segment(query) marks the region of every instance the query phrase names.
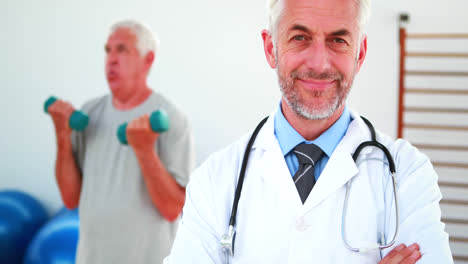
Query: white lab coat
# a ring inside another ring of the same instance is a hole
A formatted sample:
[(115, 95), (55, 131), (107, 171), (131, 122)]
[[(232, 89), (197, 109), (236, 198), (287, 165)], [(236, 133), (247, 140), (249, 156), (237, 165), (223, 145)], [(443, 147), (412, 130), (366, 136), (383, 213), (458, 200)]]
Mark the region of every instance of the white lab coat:
[[(359, 116), (351, 110), (352, 120), (347, 132), (333, 153), (305, 203), (301, 201), (274, 133), (274, 115), (273, 113), (258, 135), (251, 152), (237, 214), (235, 253), (232, 263), (321, 263), (339, 263), (374, 264), (380, 261), (379, 252), (355, 253), (346, 249), (341, 236), (342, 212), (347, 181), (352, 181), (346, 219), (347, 235), (350, 244), (355, 247), (362, 242), (377, 242), (382, 231), (389, 242), (393, 237), (395, 226), (395, 213), (391, 176), (382, 151), (373, 147), (363, 148), (356, 165), (353, 161), (352, 154), (360, 143), (370, 140), (369, 129)], [(220, 248), (220, 237), (227, 232), (235, 190), (245, 148), (250, 137), (250, 133), (220, 152), (215, 153), (193, 173), (187, 189), (185, 206), (171, 254), (164, 263), (168, 264), (197, 263), (201, 264), (224, 263), (224, 256)], [(397, 172), (397, 189), (399, 201), (400, 225), (395, 246), (401, 243), (408, 245), (418, 242), (423, 256), (418, 263), (453, 263), (448, 241), (448, 236), (444, 231), (444, 224), (440, 222), (441, 214), (439, 204), (441, 195), (437, 182), (437, 176), (428, 158), (404, 140), (394, 141), (379, 132), (376, 139), (388, 148), (395, 160)], [(382, 251), (386, 255), (391, 249)], [(367, 159), (377, 159), (362, 162)]]

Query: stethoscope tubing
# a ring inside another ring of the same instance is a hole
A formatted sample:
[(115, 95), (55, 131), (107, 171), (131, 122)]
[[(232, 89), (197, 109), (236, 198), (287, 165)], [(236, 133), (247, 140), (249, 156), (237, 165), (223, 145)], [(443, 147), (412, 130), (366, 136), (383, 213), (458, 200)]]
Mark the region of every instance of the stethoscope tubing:
[[(361, 150), (366, 147), (373, 146), (382, 150), (386, 156), (391, 174), (394, 194), (396, 226), (394, 235), (392, 241), (384, 245), (380, 244), (378, 246), (370, 248), (354, 248), (349, 245), (346, 239), (345, 219), (347, 211), (348, 198), (352, 180), (347, 183), (346, 191), (342, 215), (342, 238), (345, 245), (348, 249), (354, 252), (363, 252), (374, 249), (383, 249), (391, 247), (395, 242), (399, 227), (399, 217), (398, 202), (396, 188), (396, 179), (395, 181), (396, 173), (395, 164), (391, 154), (385, 146), (376, 140), (376, 134), (373, 125), (366, 118), (361, 117), (369, 128), (371, 135), (371, 141), (367, 141), (360, 144), (353, 155), (354, 162), (356, 162)], [(238, 181), (236, 188), (231, 215), (229, 222), (229, 228), (228, 233), (224, 235), (221, 241), (221, 245), (224, 250), (226, 250), (226, 263), (230, 262), (229, 254), (232, 258), (234, 254), (235, 230), (237, 211), (244, 180), (249, 157), (254, 141), (262, 127), (267, 121), (268, 117), (266, 117), (257, 125), (246, 147), (244, 154)]]
[(375, 130), (373, 126), (370, 121), (365, 118), (361, 116), (361, 117), (370, 129), (371, 135), (371, 141), (367, 141), (360, 144), (353, 155), (353, 159), (356, 164), (357, 160), (360, 153), (363, 148), (373, 146), (378, 148), (383, 151), (386, 158), (388, 162), (390, 173), (391, 171), (394, 197), (395, 209), (395, 223), (396, 223), (394, 236), (390, 242), (383, 245), (379, 244), (374, 247), (366, 247), (356, 248), (349, 245), (346, 238), (346, 224), (345, 222), (347, 210), (349, 194), (352, 182), (352, 178), (347, 184), (346, 191), (343, 207), (342, 218), (342, 239), (346, 247), (350, 250), (354, 252), (365, 252), (374, 249), (383, 249), (391, 247), (395, 243), (398, 232), (399, 226), (399, 215), (397, 194), (396, 187), (396, 170), (394, 161), (392, 156), (388, 149), (382, 144), (376, 140), (376, 135)]
[(391, 173), (392, 175), (392, 181), (394, 197), (395, 207), (395, 223), (396, 223), (394, 235), (392, 239), (389, 243), (383, 245), (379, 243), (378, 247), (372, 248), (357, 248), (350, 246), (347, 241), (346, 234), (346, 225), (345, 220), (347, 212), (347, 206), (352, 180), (347, 183), (346, 191), (343, 208), (342, 217), (342, 239), (347, 249), (354, 252), (361, 252), (363, 253), (374, 249), (378, 249), (380, 250), (388, 248), (394, 245), (398, 233), (399, 225), (399, 213), (397, 197), (396, 186), (395, 173)]

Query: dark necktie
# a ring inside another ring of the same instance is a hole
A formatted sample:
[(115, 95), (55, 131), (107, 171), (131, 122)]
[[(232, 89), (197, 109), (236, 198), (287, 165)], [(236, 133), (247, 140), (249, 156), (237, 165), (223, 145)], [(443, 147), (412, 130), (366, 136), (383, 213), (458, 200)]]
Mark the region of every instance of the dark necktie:
[(323, 151), (317, 146), (313, 144), (309, 144), (301, 143), (294, 148), (294, 152), (299, 162), (299, 166), (298, 170), (294, 176), (293, 179), (301, 199), (303, 204), (304, 203), (312, 189), (315, 183), (315, 177), (314, 173), (315, 167), (315, 163), (318, 162), (323, 155)]

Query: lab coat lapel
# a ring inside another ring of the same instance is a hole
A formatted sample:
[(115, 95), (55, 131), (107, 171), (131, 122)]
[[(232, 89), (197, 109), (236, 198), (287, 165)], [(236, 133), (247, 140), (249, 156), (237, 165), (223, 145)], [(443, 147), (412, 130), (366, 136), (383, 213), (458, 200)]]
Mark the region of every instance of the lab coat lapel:
[[(306, 211), (316, 206), (325, 199), (344, 185), (355, 176), (358, 175), (359, 171), (352, 157), (352, 155), (359, 144), (370, 139), (370, 135), (369, 130), (357, 113), (351, 111), (351, 115), (353, 120), (349, 126), (347, 132), (334, 151), (304, 205), (304, 210)], [(366, 148), (361, 151), (362, 154), (368, 153), (371, 148)]]
[(296, 212), (303, 206), (293, 181), (285, 160), (274, 132), (274, 117), (275, 113), (272, 113), (260, 132), (253, 146), (254, 149), (261, 149), (264, 151), (260, 160), (254, 162), (258, 162), (258, 174), (260, 174), (266, 187), (270, 189), (275, 189), (281, 196), (281, 202), (289, 205), (289, 209)]
[(330, 158), (325, 168), (322, 172), (319, 178), (304, 205), (304, 209), (307, 210), (314, 207), (329, 196), (330, 194), (334, 192), (345, 184), (359, 172), (354, 162), (350, 153), (342, 150), (336, 149), (334, 153)]

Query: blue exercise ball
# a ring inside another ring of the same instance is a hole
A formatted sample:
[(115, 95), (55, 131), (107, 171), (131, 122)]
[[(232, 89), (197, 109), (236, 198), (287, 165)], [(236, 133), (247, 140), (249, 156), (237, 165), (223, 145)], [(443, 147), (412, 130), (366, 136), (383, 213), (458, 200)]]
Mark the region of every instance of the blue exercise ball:
[(38, 230), (48, 219), (48, 215), (46, 210), (41, 203), (31, 196), (23, 192), (14, 190), (5, 190), (0, 192), (0, 263), (9, 264), (16, 264), (22, 263), (25, 251), (31, 239)]
[(78, 210), (69, 210), (65, 208), (57, 213), (49, 222), (44, 225), (34, 237), (27, 250), (25, 257), (24, 264), (71, 264), (75, 263), (76, 250), (77, 246), (79, 230), (79, 225)]

